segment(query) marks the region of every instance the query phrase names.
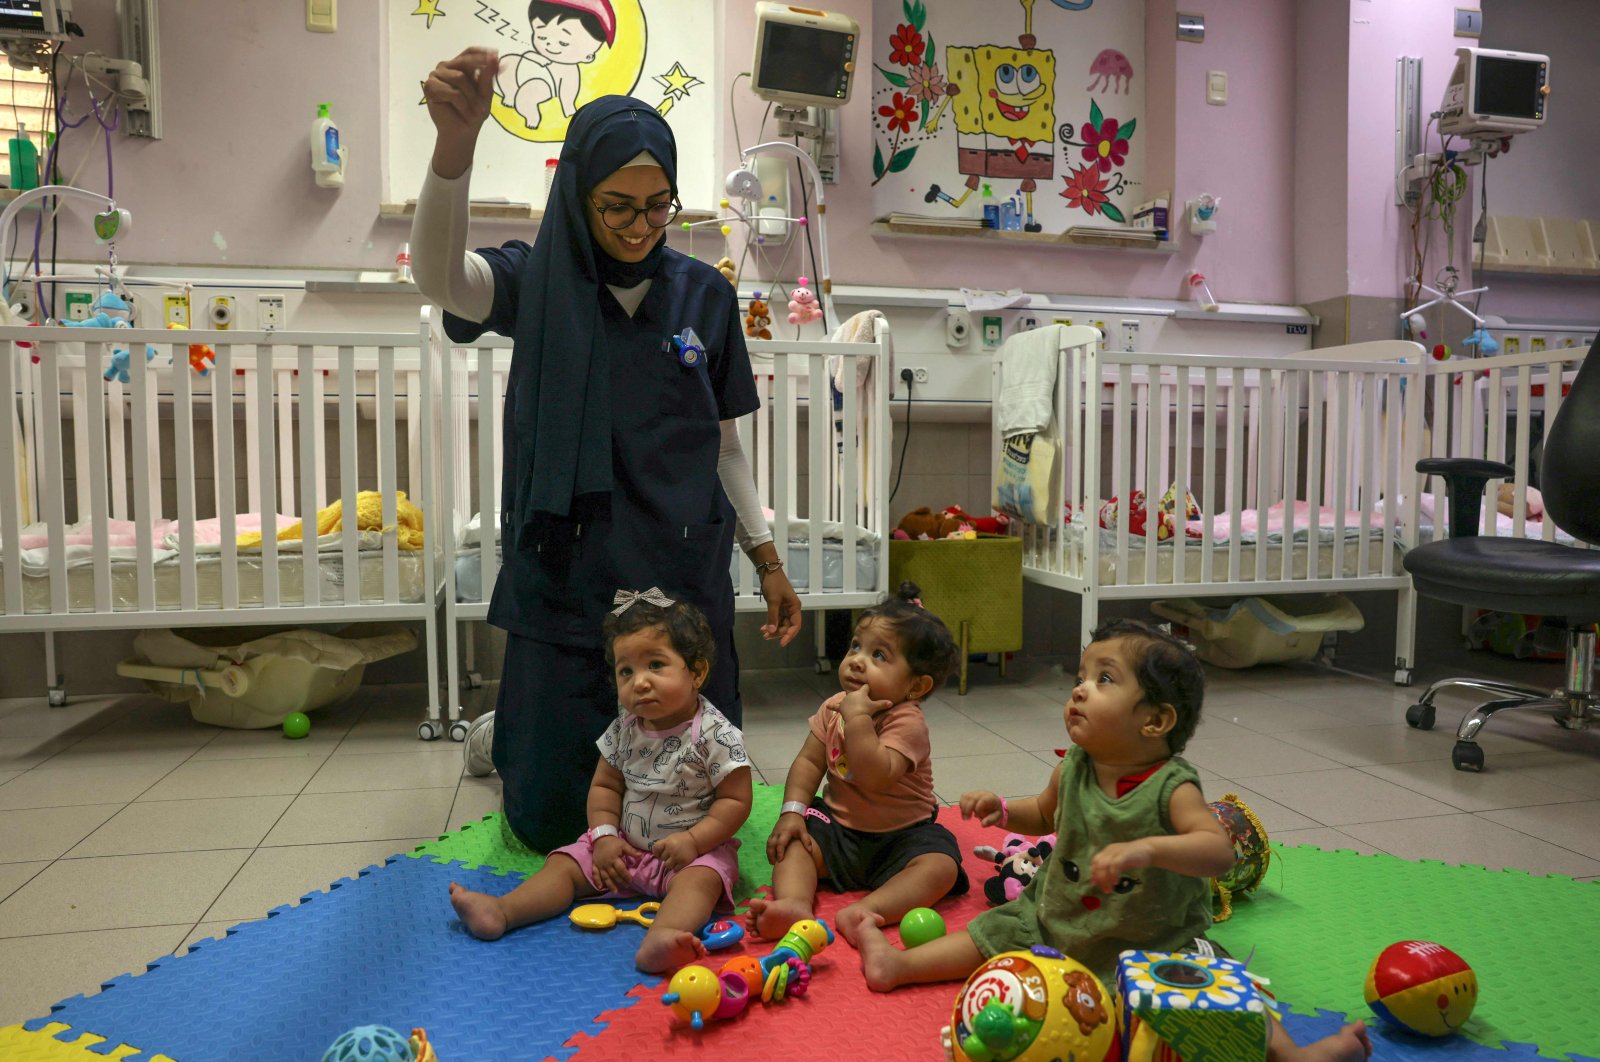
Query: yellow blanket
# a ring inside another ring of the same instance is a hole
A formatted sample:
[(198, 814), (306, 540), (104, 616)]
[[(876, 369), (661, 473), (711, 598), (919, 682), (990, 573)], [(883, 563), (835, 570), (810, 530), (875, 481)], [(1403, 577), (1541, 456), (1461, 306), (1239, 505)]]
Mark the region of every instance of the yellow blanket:
[[(421, 550), (424, 543), (423, 518), (421, 510), (401, 491), (396, 491), (397, 532), (399, 549)], [(374, 491), (361, 491), (356, 498), (356, 530), (388, 532), (382, 521), (383, 503), (381, 495)], [(318, 537), (341, 531), (343, 526), (341, 498), (317, 513), (316, 528)], [(277, 541), (293, 541), (302, 539), (302, 521), (278, 531)], [(240, 534), (237, 540), (238, 548), (259, 548), (262, 542), (262, 534), (258, 532)]]

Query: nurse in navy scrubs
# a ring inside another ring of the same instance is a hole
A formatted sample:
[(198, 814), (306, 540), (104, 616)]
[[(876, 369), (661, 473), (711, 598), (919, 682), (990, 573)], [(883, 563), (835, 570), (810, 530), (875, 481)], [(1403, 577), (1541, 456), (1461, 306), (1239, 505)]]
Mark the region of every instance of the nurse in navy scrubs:
[(477, 136), (488, 113), (498, 59), (493, 50), (471, 49), (435, 68), (423, 89), (437, 134), (432, 163), (418, 202), (411, 243), (418, 288), (446, 310), (445, 331), (456, 342), (469, 342), (489, 330), (515, 339), (505, 400), (500, 531), (504, 562), (490, 603), (489, 620), (509, 632), (497, 710), (476, 720), (467, 740), (468, 771), (501, 773), (506, 817), (517, 834), (537, 851), (557, 848), (588, 827), (585, 806), (598, 738), (617, 713), (616, 686), (601, 652), (601, 623), (618, 589), (657, 587), (692, 600), (705, 612), (717, 637), (715, 666), (702, 692), (737, 726), (742, 723), (729, 568), (735, 539), (756, 565), (769, 612), (762, 633), (787, 645), (800, 629), (800, 607), (766, 525), (733, 421), (759, 408), (733, 287), (716, 271), (667, 247), (664, 232), (678, 212), (674, 134), (651, 105), (629, 97), (606, 96), (581, 107), (570, 123), (550, 197), (535, 240), (466, 252), (468, 182)]

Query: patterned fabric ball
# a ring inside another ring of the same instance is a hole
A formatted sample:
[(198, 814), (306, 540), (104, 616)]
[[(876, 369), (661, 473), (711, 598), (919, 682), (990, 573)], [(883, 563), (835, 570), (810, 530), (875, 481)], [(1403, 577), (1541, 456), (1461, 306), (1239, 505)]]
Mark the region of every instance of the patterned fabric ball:
[(1271, 857), (1271, 851), (1266, 831), (1257, 816), (1237, 795), (1229, 793), (1208, 805), (1230, 838), (1234, 854), (1234, 866), (1229, 872), (1213, 880), (1213, 891), (1220, 909), (1214, 920), (1223, 921), (1231, 916), (1233, 895), (1249, 893), (1259, 886), (1265, 878)]

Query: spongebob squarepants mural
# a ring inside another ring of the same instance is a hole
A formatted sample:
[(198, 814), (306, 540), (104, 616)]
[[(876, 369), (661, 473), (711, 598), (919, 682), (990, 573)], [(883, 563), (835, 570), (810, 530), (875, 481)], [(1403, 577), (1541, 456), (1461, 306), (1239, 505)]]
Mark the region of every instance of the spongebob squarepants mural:
[[(1141, 185), (1142, 164), (1131, 144), (1144, 98), (1129, 51), (1141, 55), (1143, 20), (1116, 9), (1136, 6), (1053, 1), (1066, 15), (1043, 7), (1036, 22), (1035, 0), (1018, 0), (1021, 31), (1013, 40), (996, 39), (1000, 4), (927, 6), (920, 0), (879, 0), (874, 12), (889, 54), (874, 64), (875, 102), (874, 205), (879, 217), (891, 212), (983, 216), (990, 227), (1058, 231), (1091, 219), (1122, 223), (1131, 212), (1130, 194)], [(941, 57), (934, 40), (934, 22), (945, 37), (991, 38), (989, 43), (946, 44)], [(1058, 122), (1058, 118), (1081, 114), (1084, 120)], [(1078, 70), (1090, 80), (1079, 89)]]

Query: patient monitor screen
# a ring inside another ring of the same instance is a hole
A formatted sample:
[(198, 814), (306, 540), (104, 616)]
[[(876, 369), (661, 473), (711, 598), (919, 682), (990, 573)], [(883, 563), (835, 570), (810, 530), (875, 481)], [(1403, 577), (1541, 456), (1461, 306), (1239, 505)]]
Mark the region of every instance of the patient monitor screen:
[(1542, 63), (1532, 61), (1480, 56), (1477, 60), (1476, 95), (1473, 108), (1477, 114), (1529, 119), (1540, 118), (1541, 112)]
[(756, 77), (762, 88), (826, 98), (842, 97), (845, 83), (845, 63), (853, 59), (851, 35), (769, 20), (765, 25), (762, 53), (762, 69)]

